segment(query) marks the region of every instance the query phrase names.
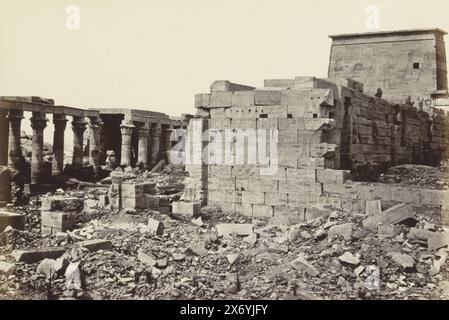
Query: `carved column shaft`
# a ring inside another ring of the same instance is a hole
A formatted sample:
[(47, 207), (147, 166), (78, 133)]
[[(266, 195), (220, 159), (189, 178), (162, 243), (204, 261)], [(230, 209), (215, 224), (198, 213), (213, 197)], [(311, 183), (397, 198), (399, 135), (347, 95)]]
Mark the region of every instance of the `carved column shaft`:
[(72, 122), (72, 127), (74, 135), (73, 150), (73, 162), (72, 160), (73, 165), (78, 167), (82, 167), (83, 163), (83, 145), (84, 133), (86, 129), (86, 124), (88, 124), (84, 121), (84, 117), (80, 117), (74, 116)]
[(121, 136), (122, 140), (121, 147), (121, 165), (126, 166), (131, 166), (132, 152), (131, 137), (132, 139), (132, 132), (135, 127), (132, 123), (128, 122), (126, 124), (122, 125), (121, 126)]
[(145, 170), (148, 166), (148, 141), (149, 129), (145, 127), (142, 127), (138, 128), (138, 138), (139, 136), (138, 145), (138, 162), (137, 160), (138, 165), (143, 167)]
[(150, 131), (151, 139), (151, 148), (150, 163), (150, 167), (152, 167), (157, 164), (157, 163), (159, 159), (160, 148), (160, 144), (161, 128), (159, 124), (153, 124)]
[(52, 171), (52, 175), (55, 176), (59, 175), (63, 173), (64, 159), (64, 134), (68, 120), (66, 119), (65, 115), (54, 114), (53, 117), (54, 128), (53, 147)]
[(99, 163), (100, 147), (100, 138), (101, 126), (102, 124), (100, 119), (96, 117), (90, 117), (89, 128), (90, 132), (89, 133), (89, 162), (93, 167), (94, 173), (98, 173), (100, 165)]
[(22, 154), (21, 143), (20, 139), (21, 133), (21, 122), (23, 118), (23, 110), (10, 110), (8, 114), (9, 126), (8, 149), (8, 166), (15, 169), (20, 170), (21, 168), (20, 161), (21, 163)]
[(31, 168), (31, 184), (34, 185), (42, 183), (43, 171), (43, 150), (44, 144), (43, 133), (46, 126), (47, 120), (45, 117), (45, 113), (33, 112), (32, 118), (30, 118), (31, 122), (31, 127), (33, 131), (32, 140), (32, 145)]
[(9, 122), (7, 116), (7, 111), (0, 111), (0, 165), (7, 166), (8, 164), (8, 144), (9, 126)]

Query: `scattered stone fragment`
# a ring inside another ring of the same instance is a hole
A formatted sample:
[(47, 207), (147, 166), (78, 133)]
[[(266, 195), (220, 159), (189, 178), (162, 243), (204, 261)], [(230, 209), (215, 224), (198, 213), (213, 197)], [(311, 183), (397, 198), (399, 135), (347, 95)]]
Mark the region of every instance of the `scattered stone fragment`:
[(144, 253), (142, 249), (140, 249), (136, 252), (138, 253), (137, 257), (139, 261), (148, 266), (151, 267), (155, 266), (157, 262), (157, 260), (151, 256), (145, 253)]
[(65, 273), (66, 283), (65, 281), (66, 289), (69, 290), (82, 290), (82, 285), (81, 272), (79, 266), (79, 262), (75, 262), (77, 263), (70, 263), (67, 268)]
[(185, 256), (184, 254), (174, 253), (172, 256), (174, 261), (183, 261), (185, 260)]
[(216, 229), (219, 237), (227, 237), (231, 235), (233, 233), (237, 234), (239, 236), (247, 236), (253, 233), (254, 226), (251, 224), (241, 224), (231, 223), (228, 223), (224, 224), (220, 224), (216, 225)]
[(161, 222), (157, 220), (150, 218), (147, 225), (149, 230), (149, 233), (153, 235), (162, 236), (164, 232), (164, 224)]
[(63, 241), (67, 241), (69, 237), (68, 234), (69, 233), (63, 232), (57, 232), (56, 235), (56, 240), (61, 242)]
[(289, 230), (288, 234), (288, 238), (290, 243), (293, 243), (297, 241), (300, 237), (301, 232), (299, 228), (293, 227)]
[(80, 247), (85, 248), (93, 252), (100, 250), (112, 250), (113, 247), (111, 241), (102, 239), (94, 239), (92, 240), (88, 240), (80, 242), (75, 244), (75, 247)]
[(353, 232), (356, 226), (352, 223), (346, 223), (344, 224), (336, 225), (331, 227), (328, 232), (328, 236), (331, 238), (335, 236), (338, 236), (343, 238), (348, 241), (352, 239)]
[(37, 271), (38, 274), (41, 274), (45, 275), (46, 279), (52, 279), (55, 275), (56, 273), (54, 269), (55, 260), (53, 259), (49, 259), (45, 258), (47, 259), (42, 260), (38, 266), (36, 271)]
[(257, 238), (258, 240), (257, 234), (253, 232), (254, 233), (252, 233), (242, 239), (245, 241), (245, 242), (251, 245), (255, 245), (257, 242)]
[(208, 253), (203, 244), (194, 242), (191, 242), (188, 247), (186, 252), (188, 252), (188, 253), (202, 257), (206, 256)]
[(447, 232), (433, 234), (427, 239), (428, 249), (430, 251), (436, 251), (442, 248), (448, 247), (449, 245), (449, 231), (445, 231)]
[(156, 265), (154, 265), (158, 268), (161, 268), (162, 269), (167, 267), (168, 263), (166, 259), (159, 259), (156, 261)]
[(268, 251), (278, 253), (288, 253), (289, 249), (288, 245), (284, 245), (275, 243), (270, 243), (268, 249)]
[(10, 263), (2, 261), (0, 261), (0, 274), (12, 275), (14, 272), (16, 268), (16, 266), (14, 263)]
[(67, 267), (70, 263), (63, 255), (55, 260), (55, 262), (53, 266), (54, 270), (57, 275), (60, 275), (64, 274)]
[(234, 262), (238, 259), (239, 255), (240, 254), (229, 254), (226, 256), (228, 261), (230, 265), (234, 264)]
[(193, 219), (191, 221), (192, 223), (200, 227), (202, 227), (204, 224), (201, 217), (197, 217), (199, 218)]
[(392, 260), (400, 266), (405, 269), (412, 269), (414, 266), (414, 258), (408, 255), (397, 252), (389, 252), (391, 253), (387, 253), (387, 256), (391, 257)]
[(347, 264), (355, 266), (359, 264), (360, 262), (359, 258), (358, 258), (348, 251), (347, 251), (342, 255), (338, 257), (339, 261)]
[(376, 233), (378, 225), (383, 224), (401, 224), (409, 226), (413, 226), (417, 224), (417, 220), (413, 211), (408, 205), (404, 204), (399, 204), (386, 210), (381, 213), (370, 216), (364, 220), (362, 223), (364, 227)]
[(302, 256), (298, 256), (296, 259), (291, 262), (292, 267), (296, 270), (307, 273), (308, 274), (314, 277), (316, 277), (319, 273), (317, 269), (312, 265), (304, 258)]
[(394, 237), (401, 233), (403, 229), (401, 225), (395, 225), (390, 224), (386, 225), (379, 225), (378, 228), (378, 236), (381, 237)]
[(361, 273), (365, 270), (365, 266), (359, 266), (354, 270), (354, 274), (358, 277), (359, 277)]

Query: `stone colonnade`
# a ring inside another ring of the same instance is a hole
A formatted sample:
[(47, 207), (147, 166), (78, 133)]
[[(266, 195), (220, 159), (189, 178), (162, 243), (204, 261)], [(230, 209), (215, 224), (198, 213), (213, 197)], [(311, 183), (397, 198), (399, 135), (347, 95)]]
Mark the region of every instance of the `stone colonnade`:
[[(7, 165), (11, 168), (19, 171), (23, 173), (25, 161), (21, 146), (21, 123), (24, 118), (22, 110), (11, 109), (13, 110), (0, 110), (0, 165)], [(85, 130), (89, 127), (90, 133), (90, 147), (89, 162), (94, 167), (94, 172), (98, 172), (99, 166), (99, 141), (101, 126), (101, 122), (97, 116), (72, 116), (73, 144), (73, 159), (72, 164), (76, 167), (82, 167), (83, 163), (83, 143)], [(44, 156), (44, 131), (47, 125), (48, 120), (45, 112), (32, 112), (32, 116), (30, 119), (32, 131), (31, 179), (31, 185), (37, 185), (41, 184), (44, 178), (43, 174)], [(54, 131), (53, 144), (52, 171), (52, 176), (57, 176), (63, 173), (64, 159), (64, 134), (68, 120), (64, 114), (53, 114)], [(89, 122), (85, 121), (88, 117)]]

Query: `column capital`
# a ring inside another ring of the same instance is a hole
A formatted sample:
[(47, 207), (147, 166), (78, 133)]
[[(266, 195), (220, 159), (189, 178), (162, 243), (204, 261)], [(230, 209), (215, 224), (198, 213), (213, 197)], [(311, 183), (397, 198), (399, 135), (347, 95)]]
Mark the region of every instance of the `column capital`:
[(86, 129), (87, 122), (84, 119), (84, 117), (78, 117), (74, 116), (71, 123), (72, 123), (72, 128), (74, 132), (79, 133), (84, 133), (84, 132)]
[(158, 125), (152, 125), (150, 131), (151, 136), (154, 137), (159, 137), (161, 135), (161, 131), (162, 131), (160, 126)]
[(138, 127), (137, 130), (138, 136), (141, 137), (148, 137), (150, 132), (150, 129), (146, 127)]
[(132, 134), (132, 132), (135, 127), (134, 125), (130, 124), (125, 124), (120, 126), (121, 130), (121, 134), (124, 135), (131, 136)]
[(45, 118), (45, 114), (39, 113), (33, 113), (33, 115), (30, 119), (31, 123), (31, 127), (32, 129), (37, 131), (42, 130), (47, 126), (47, 122), (48, 120), (49, 119)]
[(9, 110), (7, 117), (10, 121), (19, 120), (20, 120), (24, 119), (23, 112), (22, 110)]
[(67, 120), (65, 115), (61, 114), (53, 114), (53, 121), (55, 129), (55, 131), (59, 131), (57, 132), (63, 131), (65, 130), (68, 120)]
[(92, 128), (97, 128), (104, 124), (103, 123), (99, 117), (93, 116), (95, 117), (89, 117), (89, 126)]

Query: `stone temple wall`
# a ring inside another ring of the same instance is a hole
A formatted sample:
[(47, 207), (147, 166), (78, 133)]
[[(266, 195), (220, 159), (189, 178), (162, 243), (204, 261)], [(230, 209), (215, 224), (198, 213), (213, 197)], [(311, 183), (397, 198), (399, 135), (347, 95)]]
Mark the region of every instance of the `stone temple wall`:
[[(266, 80), (263, 88), (226, 84), (226, 81), (215, 81), (211, 87), (211, 93), (196, 95), (197, 118), (190, 121), (188, 136), (188, 154), (195, 154), (195, 146), (209, 148), (206, 156), (209, 164), (191, 163), (185, 166), (190, 173), (183, 202), (200, 202), (221, 207), (223, 211), (232, 212), (255, 217), (295, 217), (300, 220), (312, 218), (315, 205), (326, 204), (345, 210), (363, 210), (366, 196), (359, 195), (357, 184), (349, 180), (368, 179), (371, 174), (395, 164), (404, 163), (432, 164), (447, 156), (447, 130), (448, 118), (444, 113), (429, 109), (427, 113), (410, 105), (392, 104), (383, 99), (363, 94), (363, 84), (349, 79), (319, 79), (311, 77), (298, 77), (294, 79)], [(236, 155), (242, 146), (246, 154), (243, 164), (226, 162), (226, 154)], [(209, 129), (204, 142), (193, 139), (195, 126), (203, 130)], [(275, 141), (274, 132), (277, 132), (277, 142), (274, 149), (270, 149), (270, 138)], [(255, 163), (248, 160), (255, 152), (259, 153)], [(261, 130), (267, 139), (266, 145), (261, 143)], [(270, 166), (278, 169), (267, 174)], [(422, 197), (410, 201), (419, 204)], [(351, 192), (346, 192), (348, 182), (351, 186)], [(227, 139), (232, 132), (236, 138)]]

